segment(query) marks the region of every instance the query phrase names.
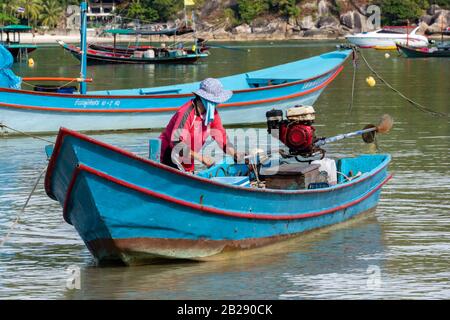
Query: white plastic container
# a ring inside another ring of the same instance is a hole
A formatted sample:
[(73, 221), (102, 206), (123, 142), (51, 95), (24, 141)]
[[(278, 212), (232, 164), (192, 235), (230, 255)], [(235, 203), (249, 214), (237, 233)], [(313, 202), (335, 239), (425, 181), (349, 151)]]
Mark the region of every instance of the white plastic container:
[(147, 49), (144, 53), (144, 57), (147, 58), (155, 58), (155, 54), (154, 50), (150, 49), (148, 51)]
[(337, 184), (337, 171), (336, 164), (335, 160), (327, 158), (323, 158), (325, 159), (312, 161), (312, 164), (320, 164), (319, 171), (324, 171), (327, 173), (328, 179), (327, 177), (328, 183), (329, 185), (333, 185)]

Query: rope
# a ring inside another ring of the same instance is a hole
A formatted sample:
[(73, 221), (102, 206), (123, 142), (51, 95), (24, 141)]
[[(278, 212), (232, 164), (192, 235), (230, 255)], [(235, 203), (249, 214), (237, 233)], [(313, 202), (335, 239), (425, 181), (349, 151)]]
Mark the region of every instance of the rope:
[(431, 109), (426, 107), (406, 96), (398, 90), (396, 89), (377, 73), (368, 62), (361, 51), (359, 51), (359, 52), (365, 63), (372, 73), (376, 75), (376, 77), (382, 81), (386, 86), (395, 92), (404, 99), (406, 100), (420, 111), (431, 114), (433, 116), (446, 117), (450, 117), (450, 114), (437, 111)]
[[(50, 87), (49, 85), (49, 87), (45, 87), (45, 88), (52, 89), (60, 89), (69, 85), (72, 83), (77, 81), (77, 79), (74, 79), (66, 83), (61, 85), (61, 86)], [(28, 82), (22, 81), (22, 83), (29, 86), (34, 88), (36, 87), (40, 87), (39, 85), (35, 85)]]
[(6, 125), (2, 123), (0, 123), (0, 129), (5, 128), (9, 129), (13, 131), (21, 134), (28, 137), (39, 140), (50, 143), (51, 144), (55, 144), (54, 142), (37, 136), (25, 133), (25, 132), (15, 129)]
[(352, 84), (351, 97), (351, 101), (349, 107), (348, 113), (351, 114), (354, 102), (355, 84), (356, 78), (357, 60), (356, 50), (354, 48), (353, 51), (353, 59), (352, 63), (353, 67), (353, 75)]
[(27, 206), (31, 197), (35, 191), (37, 186), (43, 175), (46, 172), (47, 168), (46, 166), (39, 175), (32, 189), (27, 198), (25, 203), (21, 209), (18, 213), (13, 223), (9, 229), (7, 233), (0, 243), (0, 247), (4, 246), (4, 245), (8, 239), (9, 239), (10, 235), (15, 228), (18, 223), (19, 223), (21, 214), (25, 211), (25, 209)]

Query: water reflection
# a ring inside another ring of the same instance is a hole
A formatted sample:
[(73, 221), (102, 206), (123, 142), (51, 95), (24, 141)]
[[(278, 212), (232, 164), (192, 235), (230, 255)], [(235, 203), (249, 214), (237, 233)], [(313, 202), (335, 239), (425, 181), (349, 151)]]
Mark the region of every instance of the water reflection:
[[(380, 255), (383, 251), (381, 229), (373, 213), (341, 225), (310, 233), (303, 236), (267, 247), (244, 252), (235, 253), (222, 257), (218, 261), (169, 263), (125, 268), (118, 267), (110, 268), (84, 267), (81, 271), (81, 290), (67, 290), (64, 298), (77, 299), (88, 299), (92, 298), (111, 299), (175, 299), (247, 299), (256, 295), (262, 299), (274, 299), (283, 298), (297, 289), (298, 285), (294, 279), (300, 274), (305, 277), (311, 277), (330, 272), (346, 273), (350, 270), (360, 272), (362, 277), (366, 277), (366, 270), (369, 264), (380, 264), (379, 258), (366, 260), (366, 256)], [(309, 295), (307, 291), (303, 295)]]

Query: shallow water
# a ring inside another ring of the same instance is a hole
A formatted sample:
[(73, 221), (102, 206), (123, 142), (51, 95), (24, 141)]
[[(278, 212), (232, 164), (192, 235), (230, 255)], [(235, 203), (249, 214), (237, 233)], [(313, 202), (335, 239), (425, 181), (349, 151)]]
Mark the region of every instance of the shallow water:
[[(328, 136), (358, 129), (371, 122), (376, 122), (381, 114), (388, 113), (396, 119), (392, 133), (379, 138), (379, 150), (393, 155), (390, 170), (395, 176), (383, 189), (381, 200), (375, 213), (343, 225), (315, 232), (293, 240), (223, 261), (200, 263), (187, 262), (134, 267), (96, 267), (94, 261), (73, 227), (64, 222), (60, 205), (47, 197), (41, 181), (8, 241), (0, 249), (0, 299), (92, 299), (116, 298), (125, 299), (323, 299), (328, 298), (361, 299), (426, 298), (435, 299), (450, 298), (450, 179), (449, 166), (450, 132), (448, 119), (433, 117), (414, 108), (380, 83), (372, 89), (367, 86), (364, 79), (371, 74), (360, 61), (357, 74), (354, 106), (349, 113), (353, 67), (348, 63), (344, 71), (323, 93), (316, 104), (318, 135)], [(336, 43), (291, 41), (279, 43), (262, 42), (228, 44), (241, 50), (213, 49), (210, 57), (200, 64), (184, 66), (97, 66), (88, 68), (88, 74), (96, 80), (93, 89), (142, 87), (200, 80), (208, 76), (218, 77), (287, 62), (332, 50)], [(450, 61), (446, 59), (429, 59), (407, 60), (392, 52), (389, 59), (384, 58), (385, 52), (367, 51), (363, 52), (372, 65), (396, 88), (425, 106), (443, 112), (449, 112), (450, 86)], [(6, 234), (19, 213), (40, 172), (47, 165), (43, 148), (47, 143), (27, 138), (0, 139), (0, 242)], [(15, 71), (20, 75), (74, 76), (78, 74), (78, 62), (58, 48), (41, 48), (34, 53), (35, 67), (31, 70), (25, 65), (15, 65)], [(95, 137), (146, 156), (148, 139), (159, 132), (93, 135)], [(348, 155), (375, 151), (356, 138), (328, 146), (329, 153)], [(67, 288), (70, 267), (81, 268), (81, 289), (73, 290)]]

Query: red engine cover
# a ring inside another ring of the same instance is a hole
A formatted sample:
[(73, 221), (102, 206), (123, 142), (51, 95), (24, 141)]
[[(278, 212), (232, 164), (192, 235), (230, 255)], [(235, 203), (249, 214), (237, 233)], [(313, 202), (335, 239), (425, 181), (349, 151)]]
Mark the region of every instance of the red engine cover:
[(281, 129), (280, 139), (290, 150), (301, 151), (309, 151), (312, 149), (315, 132), (315, 128), (309, 125), (299, 124), (293, 124), (292, 123), (288, 125), (282, 125), (280, 129)]

